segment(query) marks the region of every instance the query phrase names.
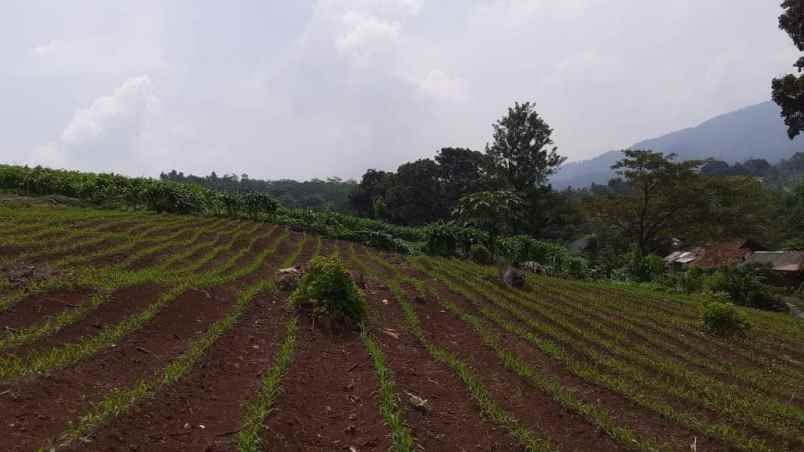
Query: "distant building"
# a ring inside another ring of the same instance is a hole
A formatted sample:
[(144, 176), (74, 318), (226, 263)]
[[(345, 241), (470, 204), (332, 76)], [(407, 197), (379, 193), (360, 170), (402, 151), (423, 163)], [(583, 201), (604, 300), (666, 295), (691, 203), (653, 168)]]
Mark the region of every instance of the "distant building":
[(750, 264), (759, 265), (766, 267), (774, 283), (793, 286), (797, 286), (804, 282), (804, 251), (759, 251), (752, 254), (746, 258), (746, 263)]
[(768, 251), (758, 242), (751, 240), (735, 240), (671, 253), (663, 259), (667, 267), (680, 270), (692, 267), (707, 270), (714, 270), (723, 266), (745, 264), (759, 265), (766, 268), (769, 277), (769, 281), (775, 285), (782, 285), (796, 287), (804, 282), (804, 251)]
[(681, 268), (692, 267), (704, 269), (716, 269), (728, 265), (735, 265), (744, 262), (747, 257), (756, 251), (765, 249), (761, 244), (753, 240), (746, 239), (744, 240), (734, 240), (726, 242), (716, 243), (694, 248), (689, 250), (677, 251), (665, 257), (664, 261), (667, 266), (674, 268)]

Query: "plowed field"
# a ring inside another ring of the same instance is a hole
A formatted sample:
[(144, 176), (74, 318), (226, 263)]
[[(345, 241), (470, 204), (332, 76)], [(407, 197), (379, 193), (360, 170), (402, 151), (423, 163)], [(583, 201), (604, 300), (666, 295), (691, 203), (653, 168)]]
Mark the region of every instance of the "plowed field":
[[(496, 283), (496, 270), (462, 261), (421, 256), (406, 258), (271, 225), (237, 220), (70, 208), (0, 208), (0, 451), (63, 450), (124, 451), (317, 451), (504, 451), (537, 450), (593, 451), (634, 450), (722, 451), (804, 450), (804, 321), (772, 313), (747, 312), (754, 326), (746, 340), (721, 340), (702, 332), (699, 308), (693, 300), (612, 285), (529, 276), (526, 290), (514, 290)], [(369, 306), (369, 319), (361, 334), (334, 333), (287, 309), (288, 295), (273, 284), (277, 269), (303, 264), (316, 255), (337, 255), (356, 274)]]

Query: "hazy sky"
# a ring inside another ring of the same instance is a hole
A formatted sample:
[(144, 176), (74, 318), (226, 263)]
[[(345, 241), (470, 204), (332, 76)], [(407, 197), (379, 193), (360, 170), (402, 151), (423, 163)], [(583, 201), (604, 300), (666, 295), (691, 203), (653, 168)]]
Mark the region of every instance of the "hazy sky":
[(0, 68), (0, 161), (149, 175), (173, 168), (192, 173), (243, 173), (266, 178), (358, 177), (368, 168), (393, 169), (403, 161), (432, 156), (440, 147), (459, 146), (481, 150), (492, 134), (490, 125), (515, 101), (531, 101), (555, 131), (560, 152), (574, 161), (696, 123), (715, 115), (769, 99), (770, 78), (790, 70), (798, 55), (788, 37), (776, 27), (780, 0), (312, 0), (201, 1), (197, 0), (78, 1), (1, 0), (0, 51), (4, 61)]

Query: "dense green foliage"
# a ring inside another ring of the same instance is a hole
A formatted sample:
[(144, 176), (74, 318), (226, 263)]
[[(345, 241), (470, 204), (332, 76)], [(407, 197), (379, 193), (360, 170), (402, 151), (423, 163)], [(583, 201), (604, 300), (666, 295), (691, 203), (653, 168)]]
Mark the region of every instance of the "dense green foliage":
[(499, 253), (517, 265), (529, 262), (539, 263), (549, 275), (568, 276), (578, 278), (584, 278), (590, 275), (587, 261), (581, 257), (570, 255), (566, 248), (558, 244), (537, 240), (525, 235), (518, 235), (502, 239), (499, 244)]
[(426, 241), (423, 251), (430, 255), (445, 256), (445, 257), (454, 256), (467, 255), (473, 245), (487, 243), (488, 237), (486, 233), (474, 228), (462, 226), (452, 223), (446, 223), (440, 222), (426, 227)]
[(297, 230), (317, 232), (328, 237), (354, 241), (386, 250), (409, 254), (414, 252), (412, 243), (426, 241), (427, 234), (425, 230), (396, 226), (381, 222), (333, 212), (283, 208), (266, 194), (251, 192), (222, 192), (209, 189), (194, 184), (139, 178), (131, 178), (114, 174), (99, 174), (60, 170), (4, 165), (0, 165), (0, 188), (27, 195), (61, 195), (78, 199), (97, 206), (131, 209), (145, 209), (167, 213), (241, 217), (270, 221), (289, 226)]
[(476, 244), (471, 247), (470, 252), (470, 256), (472, 260), (476, 263), (483, 265), (490, 265), (494, 263), (494, 259), (491, 253), (487, 247), (481, 244)]
[(356, 186), (356, 181), (344, 181), (338, 178), (330, 178), (326, 180), (314, 179), (307, 181), (297, 181), (284, 179), (272, 181), (251, 178), (246, 174), (239, 175), (231, 174), (219, 176), (214, 172), (207, 176), (187, 175), (172, 169), (169, 173), (160, 173), (160, 180), (195, 184), (213, 190), (230, 193), (252, 192), (266, 195), (279, 201), (283, 206), (294, 209), (312, 209), (329, 210), (344, 213), (350, 212), (349, 203), (349, 195)]
[(366, 308), (364, 299), (358, 288), (354, 284), (349, 273), (339, 258), (318, 256), (312, 260), (308, 269), (290, 298), (291, 306), (310, 313), (314, 318), (331, 320), (340, 326), (356, 327), (366, 318)]
[(453, 214), (457, 220), (467, 226), (478, 228), (488, 234), (488, 243), (491, 253), (496, 254), (497, 240), (501, 235), (509, 234), (513, 232), (517, 223), (523, 219), (524, 202), (516, 193), (506, 190), (472, 193), (461, 198)]
[(662, 234), (675, 233), (678, 229), (700, 221), (697, 217), (705, 204), (705, 194), (699, 191), (697, 169), (703, 163), (699, 161), (673, 162), (674, 155), (665, 156), (663, 153), (646, 150), (626, 150), (624, 158), (612, 166), (630, 187), (628, 191), (594, 199), (588, 209), (592, 217), (597, 221), (614, 226), (635, 243), (641, 253), (647, 253), (651, 241)]
[(723, 297), (716, 293), (714, 294), (708, 294), (703, 306), (703, 319), (705, 329), (711, 333), (721, 337), (744, 336), (750, 328), (750, 324), (742, 313), (738, 311), (734, 305), (722, 299)]
[(566, 159), (558, 154), (551, 137), (553, 131), (535, 110), (535, 104), (527, 102), (521, 104), (517, 103), (509, 109), (507, 114), (493, 125), (493, 142), (486, 147), (486, 154), (490, 160), (489, 171), (495, 186), (510, 189), (520, 193), (546, 185), (548, 176), (554, 173)]
[(553, 131), (535, 110), (533, 103), (517, 103), (493, 125), (492, 142), (487, 145), (484, 153), (461, 148), (444, 148), (432, 159), (422, 159), (400, 165), (395, 173), (368, 169), (350, 197), (352, 208), (360, 215), (403, 225), (422, 225), (449, 219), (452, 212), (461, 207), (459, 200), (480, 193), (509, 192), (521, 199), (522, 209), (530, 213), (512, 225), (514, 232), (538, 235), (549, 233), (556, 237), (569, 238), (568, 229), (563, 227), (574, 216), (562, 197), (556, 195), (547, 183), (548, 178), (565, 159), (558, 154), (552, 140)]
[(278, 208), (278, 204), (267, 196), (253, 193), (227, 194), (203, 188), (196, 185), (161, 181), (145, 178), (130, 178), (120, 175), (103, 173), (99, 174), (34, 167), (0, 165), (0, 189), (12, 190), (24, 195), (60, 195), (77, 198), (98, 206), (133, 208), (145, 208), (159, 212), (184, 214), (245, 216), (256, 218), (262, 215), (270, 215)]
[(443, 148), (434, 159), (422, 159), (400, 165), (395, 173), (370, 169), (364, 174), (360, 183), (350, 195), (351, 206), (359, 215), (405, 225), (421, 225), (447, 219), (461, 196), (480, 190), (483, 185), (483, 177), (486, 159), (483, 153), (459, 148)]
[(763, 279), (757, 269), (746, 265), (724, 267), (705, 278), (703, 282), (703, 289), (712, 292), (721, 292), (727, 294), (730, 300), (737, 305), (768, 310), (784, 310), (784, 305), (778, 301), (770, 293), (767, 286), (763, 283)]
[[(773, 79), (772, 84), (773, 99), (782, 109), (782, 115), (788, 128), (788, 134), (791, 139), (797, 136), (804, 128), (804, 76), (788, 74), (780, 78)], [(799, 51), (804, 51), (804, 4), (799, 0), (785, 0), (781, 5), (784, 10), (783, 14), (779, 17), (779, 27), (787, 33), (793, 41)], [(794, 65), (800, 73), (804, 67), (804, 57), (800, 57)]]

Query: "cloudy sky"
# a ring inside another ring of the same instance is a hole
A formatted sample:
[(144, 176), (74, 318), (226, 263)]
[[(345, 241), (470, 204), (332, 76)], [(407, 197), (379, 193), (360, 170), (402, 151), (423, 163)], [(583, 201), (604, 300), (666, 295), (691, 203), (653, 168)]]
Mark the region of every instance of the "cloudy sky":
[(532, 101), (555, 131), (560, 152), (575, 161), (698, 122), (715, 115), (769, 99), (770, 78), (789, 70), (797, 55), (789, 38), (776, 27), (780, 0), (267, 0), (243, 1), (191, 0), (83, 1), (2, 0), (0, 23), (0, 122), (0, 161), (151, 176), (172, 168), (195, 173), (234, 173), (267, 178), (359, 177), (366, 168), (392, 169), (404, 161), (431, 156), (442, 146), (460, 146), (481, 150), (491, 135), (491, 124), (515, 101)]

